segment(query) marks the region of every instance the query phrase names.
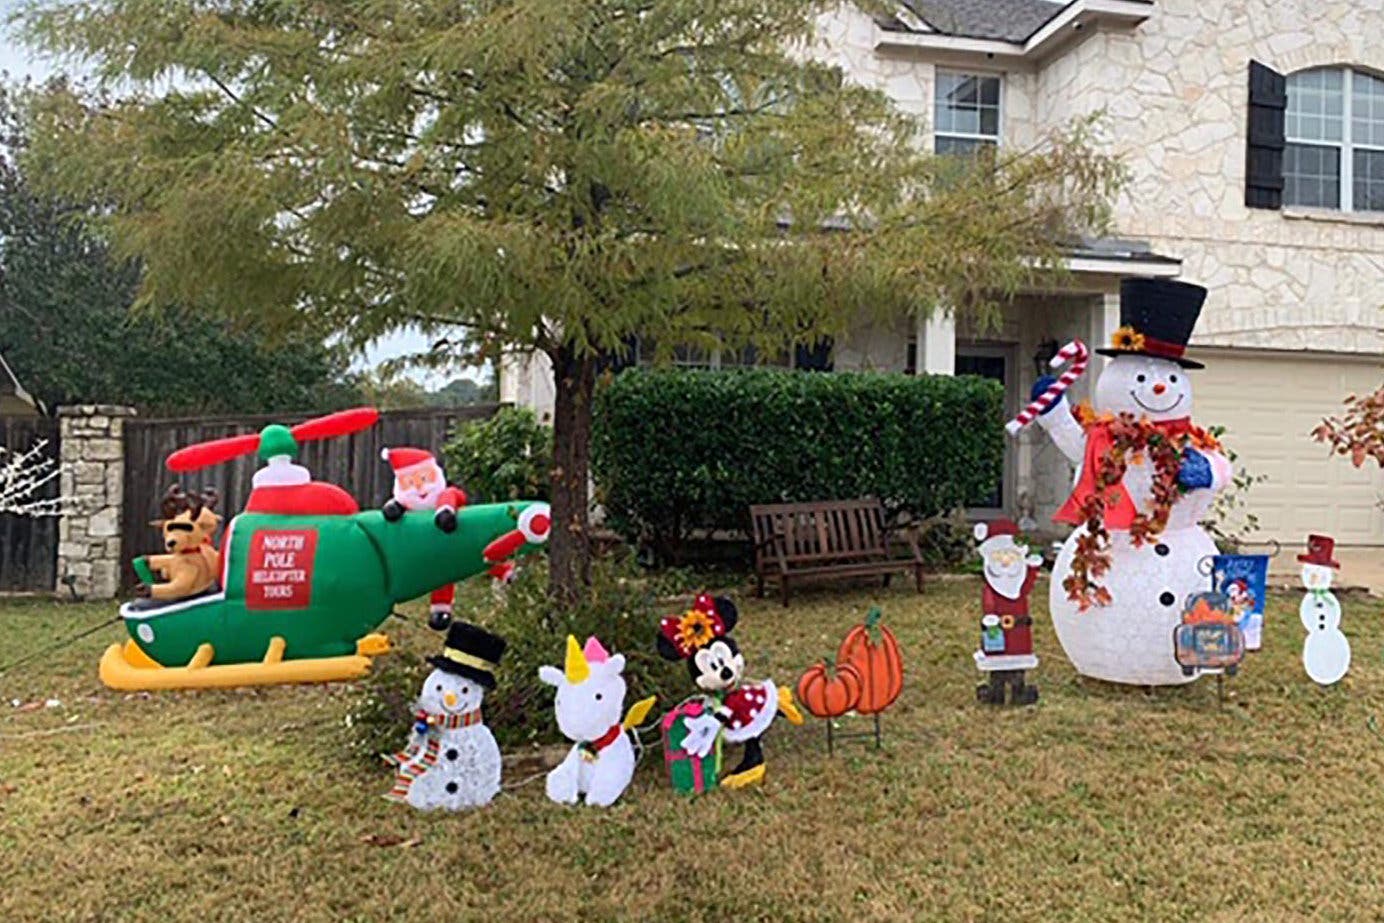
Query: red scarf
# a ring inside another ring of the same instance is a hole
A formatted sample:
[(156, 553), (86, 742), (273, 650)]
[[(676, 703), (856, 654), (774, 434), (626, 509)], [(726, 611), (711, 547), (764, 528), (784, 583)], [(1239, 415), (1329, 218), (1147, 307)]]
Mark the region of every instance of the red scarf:
[[(1086, 442), (1080, 477), (1070, 497), (1054, 517), (1054, 521), (1075, 525), (1085, 523), (1083, 509), (1087, 500), (1096, 492), (1095, 480), (1102, 460), (1115, 444), (1110, 429), (1113, 421), (1098, 419), (1086, 423)], [(1127, 530), (1131, 527), (1138, 510), (1126, 490), (1120, 484), (1108, 489), (1105, 499), (1104, 523), (1108, 529)], [(1166, 437), (1175, 441), (1210, 447), (1215, 446), (1215, 440), (1209, 433), (1192, 425), (1188, 417), (1174, 420), (1156, 422), (1151, 425)]]

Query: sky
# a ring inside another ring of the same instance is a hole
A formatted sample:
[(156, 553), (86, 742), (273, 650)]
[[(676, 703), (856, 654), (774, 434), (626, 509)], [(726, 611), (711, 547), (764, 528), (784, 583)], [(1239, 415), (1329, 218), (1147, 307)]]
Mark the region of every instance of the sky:
[[(356, 369), (370, 369), (384, 360), (427, 350), (431, 340), (415, 330), (407, 330), (375, 340), (354, 363)], [(26, 77), (41, 80), (54, 73), (54, 67), (48, 62), (33, 56), (9, 35), (9, 30), (0, 31), (0, 70), (8, 74), (12, 80), (21, 81)], [(455, 371), (418, 371), (410, 374), (427, 388), (438, 388), (453, 378), (462, 376), (479, 380), (481, 373), (475, 369), (459, 369)], [(0, 22), (6, 21), (17, 5), (16, 0), (0, 0)]]

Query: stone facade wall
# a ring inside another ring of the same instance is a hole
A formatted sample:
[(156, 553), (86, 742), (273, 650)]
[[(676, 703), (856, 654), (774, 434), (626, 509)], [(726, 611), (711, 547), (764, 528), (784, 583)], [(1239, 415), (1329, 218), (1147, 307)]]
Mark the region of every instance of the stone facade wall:
[[(1149, 240), (1159, 252), (1183, 259), (1183, 277), (1212, 289), (1193, 343), (1203, 345), (1384, 354), (1384, 216), (1254, 210), (1243, 206), (1248, 64), (1254, 58), (1284, 73), (1322, 65), (1352, 65), (1384, 73), (1384, 8), (1380, 4), (1311, 0), (1157, 0), (1148, 20), (1137, 26), (1093, 30), (1044, 61), (996, 66), (992, 61), (974, 60), (971, 69), (1004, 71), (1003, 143), (1021, 147), (1076, 117), (1102, 110), (1106, 113), (1106, 141), (1129, 165), (1132, 182), (1117, 206), (1115, 234)], [(843, 67), (854, 81), (885, 91), (903, 108), (930, 122), (935, 71), (948, 61), (935, 53), (876, 53), (876, 28), (869, 18), (847, 7), (822, 18), (816, 56)]]
[(1097, 33), (1038, 72), (1038, 130), (1048, 129), (1071, 117), (1104, 108), (1108, 116), (1108, 142), (1131, 167), (1131, 185), (1117, 207), (1117, 234), (1150, 240), (1158, 251), (1184, 259), (1182, 277), (1212, 289), (1193, 343), (1204, 345), (1384, 354), (1381, 308), (1384, 303), (1384, 217), (1249, 209), (1243, 205), (1247, 122), (1247, 69), (1252, 58), (1284, 73), (1321, 65), (1352, 65), (1384, 71), (1384, 9), (1380, 5), (1306, 0), (1158, 0), (1151, 17), (1137, 28)]
[(66, 469), (62, 475), (61, 494), (75, 498), (75, 508), (60, 519), (56, 590), (65, 593), (69, 578), (74, 592), (87, 598), (103, 599), (114, 598), (119, 590), (121, 559), (121, 527), (124, 469), (124, 420), (135, 412), (128, 407), (85, 405), (59, 409), (61, 461)]

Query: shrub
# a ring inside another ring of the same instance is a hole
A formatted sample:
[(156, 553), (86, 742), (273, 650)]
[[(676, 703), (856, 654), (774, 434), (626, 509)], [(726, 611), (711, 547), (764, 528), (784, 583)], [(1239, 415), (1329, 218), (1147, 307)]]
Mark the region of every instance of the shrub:
[(864, 373), (815, 374), (762, 369), (733, 372), (627, 370), (598, 392), (592, 444), (593, 474), (611, 526), (631, 540), (651, 543), (662, 558), (674, 554), (693, 530), (747, 530), (749, 504), (879, 496), (889, 513), (928, 517), (984, 499), (999, 479), (1004, 451), (1002, 386), (984, 378)]
[[(565, 637), (570, 633), (582, 641), (594, 633), (610, 651), (624, 654), (627, 664), (624, 674), (628, 684), (627, 706), (649, 695), (657, 693), (659, 714), (691, 693), (685, 672), (657, 656), (655, 636), (660, 616), (671, 614), (658, 604), (656, 593), (692, 592), (701, 586), (691, 583), (673, 585), (669, 574), (656, 581), (645, 580), (629, 559), (600, 558), (593, 565), (593, 586), (586, 600), (569, 612), (559, 612), (548, 600), (546, 559), (534, 559), (523, 567), (500, 599), (482, 584), (467, 585), (457, 607), (458, 615), (498, 633), (508, 641), (495, 689), (484, 702), (485, 721), (505, 749), (528, 743), (561, 742), (553, 714), (554, 690), (538, 681), (538, 668), (546, 663), (562, 667)], [(346, 720), (349, 751), (376, 766), (378, 754), (395, 752), (406, 743), (414, 700), (430, 668), (421, 656), (401, 651), (381, 659), (355, 691)], [(422, 643), (440, 645), (441, 635), (431, 633)]]
[(473, 502), (502, 502), (515, 499), (549, 499), (552, 451), (552, 432), (540, 423), (529, 408), (503, 407), (488, 419), (465, 422), (444, 446), (445, 469), (450, 477), (464, 488)]

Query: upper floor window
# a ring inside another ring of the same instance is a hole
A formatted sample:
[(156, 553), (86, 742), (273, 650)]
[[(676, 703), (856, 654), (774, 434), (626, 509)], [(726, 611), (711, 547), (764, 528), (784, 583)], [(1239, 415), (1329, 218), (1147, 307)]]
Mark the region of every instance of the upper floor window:
[(1284, 127), (1283, 182), (1283, 204), (1355, 211), (1384, 211), (1384, 79), (1361, 71), (1342, 68), (1326, 68), (1298, 72), (1287, 77), (1287, 104)]
[(935, 128), (935, 151), (940, 154), (970, 154), (981, 148), (995, 148), (999, 143), (1001, 108), (1001, 78), (996, 75), (972, 74), (940, 70), (936, 73), (934, 122)]

